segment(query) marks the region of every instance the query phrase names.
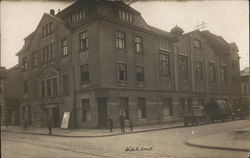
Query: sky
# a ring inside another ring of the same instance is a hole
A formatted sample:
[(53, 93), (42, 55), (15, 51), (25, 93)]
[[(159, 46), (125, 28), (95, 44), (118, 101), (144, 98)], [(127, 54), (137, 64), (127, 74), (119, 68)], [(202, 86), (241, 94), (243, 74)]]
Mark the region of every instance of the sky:
[[(203, 30), (208, 30), (213, 33), (221, 36), (228, 42), (235, 42), (239, 48), (240, 62), (241, 70), (249, 66), (249, 8), (248, 0), (227, 0), (181, 1), (137, 1), (130, 6), (140, 12), (142, 16), (148, 24), (157, 27), (166, 31), (170, 31), (173, 27), (177, 25), (183, 29), (185, 33), (192, 31), (197, 28), (195, 26), (203, 21), (205, 22), (207, 27)], [(49, 9), (54, 9), (57, 13), (58, 9), (63, 9), (73, 3), (72, 1), (65, 2), (55, 1), (47, 2), (49, 1), (34, 1), (30, 0), (28, 1), (1, 1), (1, 45), (1, 65), (9, 68), (18, 63), (18, 59), (15, 54), (21, 49), (24, 43), (24, 38), (34, 31), (42, 17), (43, 13), (49, 13)]]

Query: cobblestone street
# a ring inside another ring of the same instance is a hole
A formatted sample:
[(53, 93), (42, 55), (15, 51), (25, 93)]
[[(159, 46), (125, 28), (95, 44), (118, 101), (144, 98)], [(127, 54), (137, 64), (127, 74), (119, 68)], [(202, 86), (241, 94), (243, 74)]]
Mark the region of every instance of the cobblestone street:
[[(14, 133), (2, 132), (2, 156), (5, 158), (29, 158), (33, 157), (38, 158), (62, 158), (95, 157), (148, 157), (179, 158), (219, 158), (248, 158), (249, 152), (247, 152), (207, 149), (188, 146), (185, 143), (186, 140), (219, 133), (228, 132), (234, 129), (243, 128), (249, 125), (249, 121), (245, 120), (243, 121), (237, 121), (205, 125), (194, 127), (179, 128), (155, 131), (122, 135), (108, 137), (92, 138), (67, 138), (52, 136), (46, 136)], [(137, 150), (137, 146), (139, 151), (130, 151), (133, 150)]]

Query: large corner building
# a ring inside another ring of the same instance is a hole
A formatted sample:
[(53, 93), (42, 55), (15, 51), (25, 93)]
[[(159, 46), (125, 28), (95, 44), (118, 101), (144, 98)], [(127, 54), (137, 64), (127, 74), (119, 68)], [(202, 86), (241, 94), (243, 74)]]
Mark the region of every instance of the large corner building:
[(180, 121), (179, 112), (187, 109), (194, 105), (204, 105), (209, 98), (219, 98), (235, 104), (239, 101), (240, 95), (239, 72), (239, 59), (237, 46), (233, 43), (228, 43), (221, 37), (213, 34), (208, 31), (201, 31), (197, 30), (184, 34), (182, 29), (176, 26), (169, 33), (151, 26), (146, 23), (139, 12), (122, 2), (112, 1), (100, 1), (86, 0), (77, 2), (56, 14), (52, 9), (49, 14), (45, 13), (34, 32), (25, 38), (25, 44), (18, 54), (19, 63), (23, 70), (23, 85), (24, 93), (20, 110), (21, 121), (25, 118), (34, 126), (45, 126), (47, 114), (52, 116), (54, 126), (60, 126), (64, 112), (71, 112), (70, 125), (77, 128), (106, 128), (108, 124), (108, 117), (113, 116), (115, 126), (119, 126), (119, 115), (123, 114), (126, 120), (132, 120), (134, 125)]

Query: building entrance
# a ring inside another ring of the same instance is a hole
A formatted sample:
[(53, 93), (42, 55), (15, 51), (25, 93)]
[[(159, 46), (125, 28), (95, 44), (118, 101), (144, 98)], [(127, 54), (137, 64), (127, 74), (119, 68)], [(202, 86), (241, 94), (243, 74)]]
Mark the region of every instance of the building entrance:
[(98, 100), (98, 118), (99, 128), (106, 128), (108, 127), (107, 122), (108, 121), (107, 118), (107, 98), (100, 98), (96, 99)]

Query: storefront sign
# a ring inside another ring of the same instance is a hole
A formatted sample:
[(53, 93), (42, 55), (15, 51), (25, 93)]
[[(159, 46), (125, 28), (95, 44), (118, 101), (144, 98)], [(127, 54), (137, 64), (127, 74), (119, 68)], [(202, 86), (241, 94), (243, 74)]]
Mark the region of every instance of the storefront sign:
[(64, 112), (62, 121), (61, 126), (61, 128), (68, 128), (70, 116), (70, 112)]

